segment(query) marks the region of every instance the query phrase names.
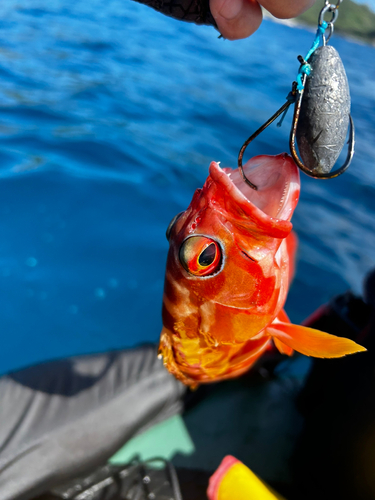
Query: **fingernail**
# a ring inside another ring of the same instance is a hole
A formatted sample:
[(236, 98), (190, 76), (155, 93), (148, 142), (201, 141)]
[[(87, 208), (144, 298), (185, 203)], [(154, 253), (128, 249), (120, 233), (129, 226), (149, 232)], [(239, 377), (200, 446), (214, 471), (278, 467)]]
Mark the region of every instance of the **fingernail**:
[(219, 12), (220, 16), (227, 20), (231, 20), (237, 17), (240, 12), (242, 8), (243, 1), (241, 0), (226, 0), (223, 5)]

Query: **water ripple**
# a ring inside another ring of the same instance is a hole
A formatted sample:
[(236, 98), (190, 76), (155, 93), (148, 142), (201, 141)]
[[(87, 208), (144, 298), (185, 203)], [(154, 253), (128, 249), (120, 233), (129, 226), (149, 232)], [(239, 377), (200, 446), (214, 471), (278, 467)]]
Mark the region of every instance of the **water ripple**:
[[(0, 133), (0, 289), (2, 293), (0, 371), (56, 356), (125, 346), (148, 340), (156, 340), (160, 330), (160, 309), (167, 244), (163, 233), (171, 218), (187, 206), (195, 189), (205, 181), (211, 159), (220, 160), (224, 166), (236, 166), (238, 150), (245, 139), (283, 103), (298, 70), (297, 54), (311, 46), (312, 32), (265, 21), (259, 31), (249, 39), (232, 43), (218, 39), (214, 29), (179, 23), (135, 2), (118, 0), (34, 1), (27, 4), (14, 0), (3, 0), (0, 5), (0, 74), (1, 78)], [(301, 198), (293, 222), (301, 240), (297, 276), (288, 298), (287, 311), (297, 322), (328, 298), (350, 286), (359, 292), (364, 274), (375, 264), (375, 168), (375, 114), (375, 49), (336, 36), (332, 39), (346, 66), (352, 94), (352, 111), (357, 135), (355, 160), (345, 176), (325, 183), (303, 177)], [(281, 129), (272, 126), (252, 144), (248, 154), (277, 154), (288, 149), (289, 115)]]

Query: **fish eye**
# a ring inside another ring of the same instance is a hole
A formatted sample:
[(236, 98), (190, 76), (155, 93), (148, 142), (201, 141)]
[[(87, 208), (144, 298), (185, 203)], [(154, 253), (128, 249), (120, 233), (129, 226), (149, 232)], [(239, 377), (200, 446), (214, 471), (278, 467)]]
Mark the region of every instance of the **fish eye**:
[(169, 242), (171, 232), (173, 227), (176, 222), (180, 217), (183, 213), (184, 212), (181, 212), (176, 215), (175, 215), (169, 224), (166, 231), (166, 237)]
[(222, 253), (219, 244), (213, 239), (203, 236), (192, 236), (185, 239), (180, 248), (179, 255), (180, 262), (186, 271), (195, 276), (208, 276), (213, 274), (219, 270), (222, 259)]

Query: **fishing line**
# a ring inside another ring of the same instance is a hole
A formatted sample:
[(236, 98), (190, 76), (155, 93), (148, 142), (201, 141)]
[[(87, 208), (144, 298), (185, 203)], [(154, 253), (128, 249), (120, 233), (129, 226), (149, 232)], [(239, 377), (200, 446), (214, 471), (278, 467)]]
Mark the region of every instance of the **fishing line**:
[[(338, 16), (338, 10), (342, 0), (338, 0), (336, 4), (332, 4), (327, 0), (319, 14), (317, 31), (312, 45), (305, 58), (298, 56), (300, 66), (297, 76), (283, 106), (254, 133), (246, 140), (240, 150), (238, 158), (238, 166), (244, 181), (255, 191), (258, 187), (247, 178), (243, 168), (243, 156), (248, 145), (278, 117), (282, 115), (276, 126), (280, 127), (291, 104), (294, 104), (294, 112), (289, 141), (289, 146), (292, 157), (299, 168), (310, 177), (324, 179), (330, 179), (342, 174), (349, 166), (353, 157), (355, 138), (353, 121), (350, 114), (350, 97), (349, 88), (344, 67), (336, 50), (326, 44), (334, 32), (334, 25)], [(331, 171), (345, 143), (348, 127), (349, 129), (348, 152), (344, 164), (335, 171)], [(331, 13), (331, 19), (327, 21), (324, 18), (327, 13)], [(301, 156), (297, 153), (296, 142)]]

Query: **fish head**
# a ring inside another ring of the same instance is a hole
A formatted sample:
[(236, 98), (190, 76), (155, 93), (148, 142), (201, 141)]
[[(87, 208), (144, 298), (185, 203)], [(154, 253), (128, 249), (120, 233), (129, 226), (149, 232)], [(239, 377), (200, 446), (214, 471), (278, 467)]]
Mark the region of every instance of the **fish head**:
[(288, 288), (288, 254), (284, 242), (293, 227), (290, 220), (299, 196), (299, 172), (292, 159), (286, 154), (275, 156), (257, 156), (248, 161), (244, 167), (245, 175), (259, 188), (255, 191), (245, 183), (239, 170), (221, 169), (218, 163), (211, 162), (208, 177), (202, 189), (197, 189), (187, 210), (174, 218), (166, 231), (170, 244), (167, 261), (163, 302), (163, 327), (161, 349), (167, 367), (176, 362), (179, 369), (200, 374), (203, 365), (225, 366), (225, 360), (243, 348), (243, 344), (257, 336), (264, 328), (274, 320), (284, 304)]

